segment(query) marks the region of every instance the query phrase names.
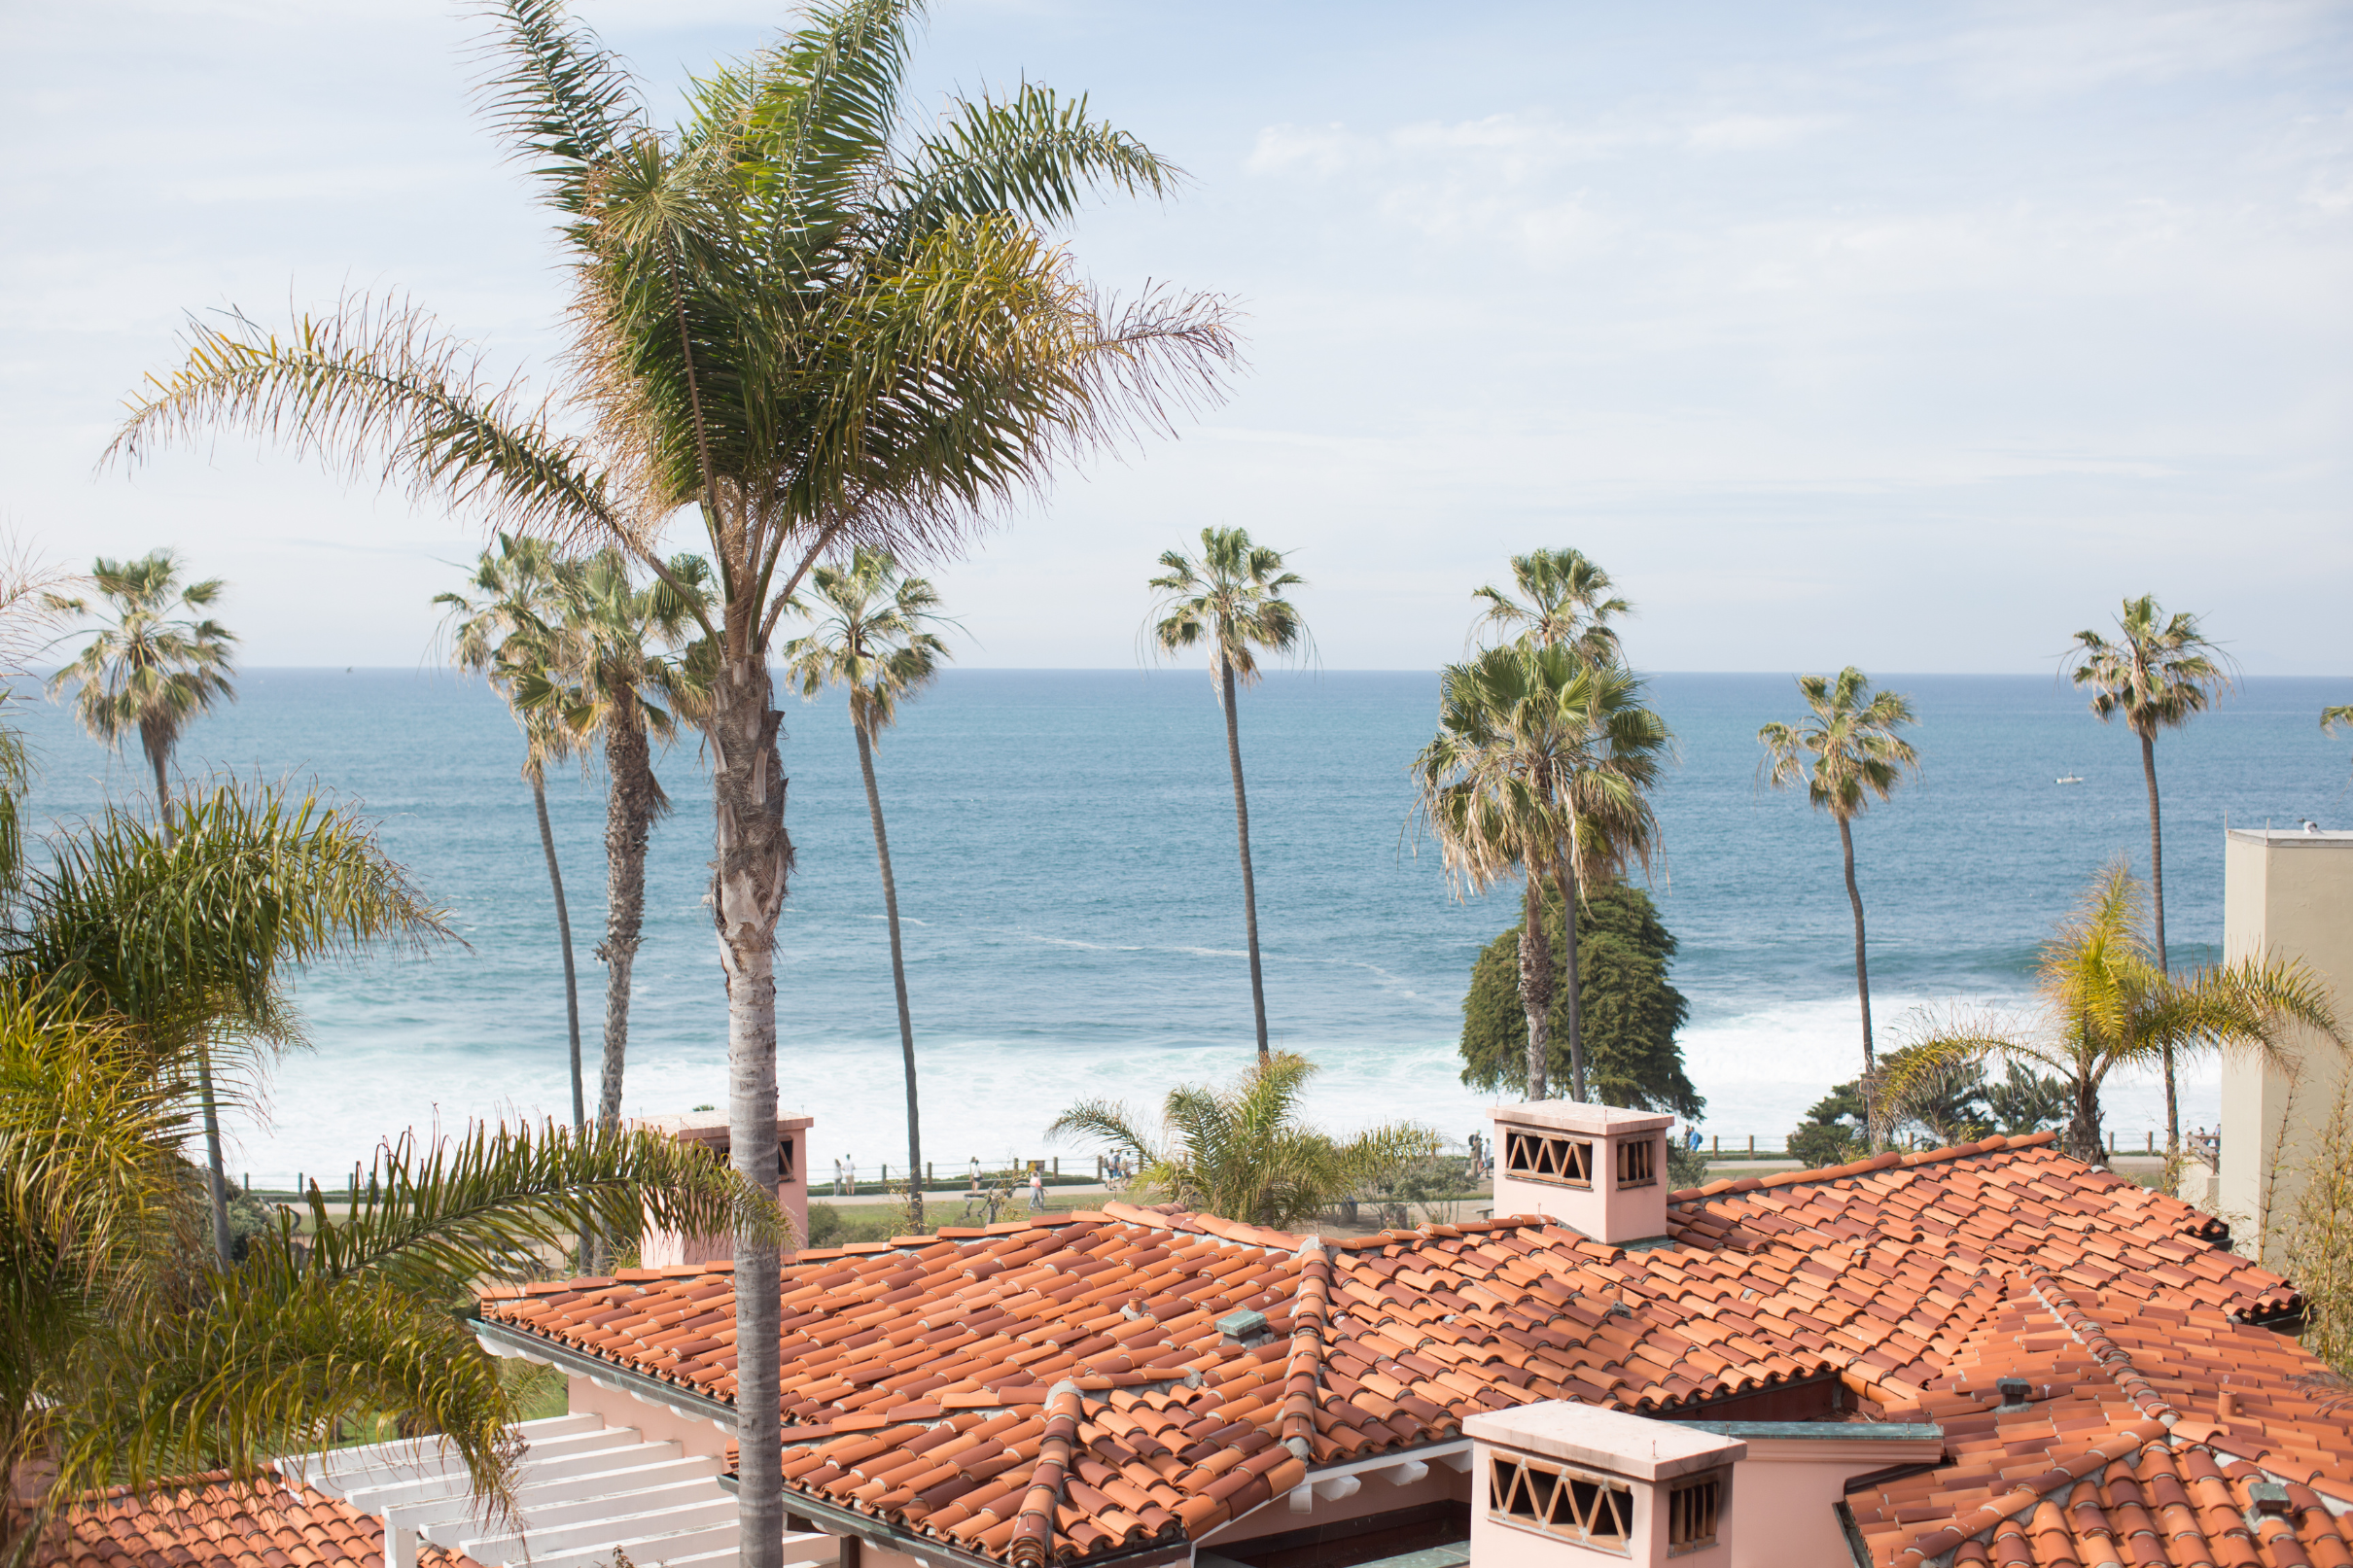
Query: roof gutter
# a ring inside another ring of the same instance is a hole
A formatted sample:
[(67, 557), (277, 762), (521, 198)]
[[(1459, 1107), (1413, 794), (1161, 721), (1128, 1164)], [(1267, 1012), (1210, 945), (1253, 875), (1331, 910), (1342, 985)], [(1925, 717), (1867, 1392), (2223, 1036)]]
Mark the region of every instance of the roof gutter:
[(495, 1355), (516, 1355), (559, 1367), (566, 1372), (626, 1393), (644, 1403), (662, 1406), (686, 1416), (711, 1422), (731, 1435), (737, 1428), (737, 1411), (733, 1403), (683, 1388), (620, 1364), (595, 1357), (535, 1334), (478, 1315), (467, 1320), (478, 1340)]
[[(789, 1512), (810, 1519), (829, 1534), (858, 1539), (876, 1549), (909, 1556), (930, 1568), (951, 1563), (972, 1568), (1006, 1568), (1002, 1560), (972, 1552), (933, 1537), (910, 1532), (876, 1516), (852, 1511), (798, 1489), (787, 1489), (784, 1503)], [(1122, 1568), (1153, 1568), (1191, 1560), (1195, 1543), (1182, 1538), (1086, 1558), (1089, 1565), (1118, 1565)], [(722, 1488), (740, 1495), (740, 1476), (729, 1472), (717, 1478)]]

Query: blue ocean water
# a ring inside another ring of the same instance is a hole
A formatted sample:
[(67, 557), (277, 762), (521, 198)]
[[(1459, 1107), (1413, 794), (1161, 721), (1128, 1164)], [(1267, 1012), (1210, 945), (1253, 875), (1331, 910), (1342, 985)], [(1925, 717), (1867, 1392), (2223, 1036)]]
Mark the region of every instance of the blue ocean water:
[[(1203, 673), (955, 671), (909, 708), (878, 754), (902, 905), (932, 1160), (1052, 1154), (1041, 1130), (1071, 1099), (1099, 1094), (1149, 1105), (1174, 1082), (1222, 1077), (1250, 1058), (1250, 1010), (1221, 721)], [(495, 695), (439, 671), (252, 670), (239, 702), (189, 732), (182, 766), (313, 782), (379, 821), (384, 844), (450, 914), (459, 943), (315, 969), (299, 989), (315, 1045), (277, 1069), (266, 1117), (236, 1128), (232, 1168), (265, 1182), (347, 1168), (387, 1132), (487, 1116), (568, 1112), (563, 1004), (550, 901), (514, 729)], [(1279, 673), (1242, 700), (1271, 1024), (1275, 1039), (1322, 1064), (1312, 1110), (1338, 1127), (1412, 1116), (1460, 1138), (1486, 1102), (1457, 1083), (1458, 1005), (1476, 949), (1515, 918), (1511, 889), (1465, 905), (1452, 897), (1433, 852), (1411, 841), (1406, 766), (1435, 716), (1433, 673)], [(1925, 775), (1856, 827), (1882, 1042), (1916, 1009), (2012, 1005), (2023, 996), (2036, 948), (2092, 873), (2114, 856), (2147, 857), (2138, 747), (2048, 677), (1887, 677), (1915, 702)], [(1672, 674), (1653, 678), (1654, 701), (1680, 737), (1681, 762), (1658, 801), (1668, 852), (1658, 897), (1682, 945), (1674, 978), (1694, 1004), (1683, 1045), (1713, 1133), (1777, 1140), (1813, 1099), (1859, 1065), (1848, 922), (1835, 828), (1796, 797), (1758, 788), (1756, 726), (1801, 707), (1785, 676)], [(788, 704), (789, 821), (800, 855), (780, 943), (783, 1099), (819, 1120), (813, 1150), (871, 1168), (902, 1149), (898, 1055), (878, 881), (846, 714), (831, 700)], [(2343, 681), (2258, 678), (2158, 750), (2166, 813), (2169, 932), (2177, 964), (2213, 955), (2221, 939), (2223, 824), (2347, 819), (2348, 747), (2317, 731), (2318, 708), (2347, 696)], [(688, 742), (659, 761), (677, 813), (655, 829), (625, 1106), (649, 1114), (723, 1100), (724, 1011), (705, 894), (711, 825), (698, 750)], [(13, 704), (40, 758), (35, 817), (68, 820), (142, 791), (138, 760), (111, 760), (53, 704)], [(591, 953), (603, 920), (602, 788), (574, 776), (550, 786), (582, 976), (583, 1047), (593, 1071), (604, 977)], [(2153, 1084), (2113, 1086), (2109, 1123), (2129, 1140), (2161, 1123)], [(2215, 1121), (2217, 1072), (2193, 1067), (2185, 1120)]]

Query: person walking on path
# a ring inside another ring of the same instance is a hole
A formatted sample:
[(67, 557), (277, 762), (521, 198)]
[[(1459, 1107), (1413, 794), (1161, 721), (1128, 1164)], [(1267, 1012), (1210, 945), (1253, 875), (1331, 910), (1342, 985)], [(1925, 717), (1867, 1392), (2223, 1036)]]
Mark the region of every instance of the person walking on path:
[(1041, 1170), (1034, 1167), (1030, 1174), (1029, 1185), (1030, 1210), (1034, 1213), (1043, 1212), (1045, 1207), (1043, 1175)]

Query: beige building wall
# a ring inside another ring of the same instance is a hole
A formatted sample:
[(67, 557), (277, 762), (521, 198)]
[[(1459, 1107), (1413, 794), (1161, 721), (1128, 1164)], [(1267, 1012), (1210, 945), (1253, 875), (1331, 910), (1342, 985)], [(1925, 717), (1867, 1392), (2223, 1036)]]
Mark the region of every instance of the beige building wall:
[[(2302, 1188), (2302, 1173), (2316, 1154), (2317, 1134), (2348, 1078), (2346, 1056), (2326, 1038), (2300, 1029), (2292, 1047), (2302, 1062), (2295, 1075), (2241, 1056), (2226, 1057), (2222, 1069), (2222, 1147), (2216, 1212), (2231, 1227), (2235, 1250), (2276, 1269), (2284, 1264), (2285, 1237)], [(2353, 1033), (2353, 833), (2233, 829), (2227, 832), (2225, 959), (2231, 961), (2261, 956), (2302, 958), (2334, 989), (2339, 1017)]]

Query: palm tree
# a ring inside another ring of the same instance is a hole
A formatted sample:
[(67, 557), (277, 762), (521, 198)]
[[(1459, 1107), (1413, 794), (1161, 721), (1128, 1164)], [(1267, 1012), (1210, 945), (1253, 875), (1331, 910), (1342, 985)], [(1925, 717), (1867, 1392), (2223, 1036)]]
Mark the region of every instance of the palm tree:
[[(768, 651), (776, 623), (815, 562), (863, 542), (895, 550), (946, 549), (1044, 483), (1056, 462), (1165, 425), (1172, 411), (1216, 397), (1236, 349), (1223, 300), (1153, 291), (1125, 305), (1089, 291), (1047, 227), (1067, 222), (1097, 189), (1165, 194), (1180, 174), (1139, 142), (1036, 84), (918, 118), (900, 114), (915, 0), (828, 0), (776, 45), (689, 86), (686, 122), (666, 135), (650, 122), (626, 67), (550, 0), (499, 0), (488, 111), (553, 208), (575, 268), (574, 344), (587, 436), (559, 435), (552, 411), (478, 374), (479, 356), (406, 306), (354, 302), (280, 336), (245, 319), (191, 324), (188, 360), (139, 398), (109, 454), (134, 463), (156, 442), (231, 422), (283, 436), (347, 472), (378, 471), (439, 505), (466, 505), (520, 532), (614, 543), (660, 575), (660, 530), (680, 508), (697, 506), (719, 580), (713, 710), (703, 724), (715, 766), (714, 920), (729, 999), (729, 1115), (735, 1162), (756, 1178), (776, 1116), (775, 940), (792, 857)], [(777, 1568), (782, 1531), (776, 1299), (752, 1289), (736, 1297), (744, 1568)], [(736, 1246), (739, 1278), (772, 1276), (780, 1263), (772, 1242), (745, 1234)]]
[(2353, 728), (2353, 705), (2335, 705), (2324, 708), (2320, 717), (2320, 726), (2325, 733), (2333, 735), (2338, 732), (2339, 728)]
[(2100, 1089), (2117, 1068), (2141, 1068), (2205, 1050), (2252, 1053), (2271, 1066), (2294, 1067), (2283, 1042), (2290, 1026), (2302, 1025), (2343, 1047), (2328, 986), (2304, 961), (2262, 958), (2175, 974), (2159, 961), (2147, 923), (2150, 907), (2142, 885), (2119, 862), (2099, 875), (2040, 955), (2036, 987), (2042, 1003), (2039, 1017), (2018, 1020), (1951, 1020), (1924, 1027), (1882, 1090), (1889, 1104), (1899, 1106), (1941, 1070), (1996, 1057), (2054, 1072), (2067, 1082), (2073, 1105), (2065, 1144), (2074, 1157), (2095, 1163), (2104, 1159)]
[(1131, 1160), (1140, 1185), (1163, 1194), (1188, 1210), (1286, 1230), (1437, 1150), (1442, 1140), (1433, 1130), (1409, 1123), (1387, 1124), (1341, 1140), (1301, 1121), (1298, 1103), (1316, 1063), (1282, 1051), (1254, 1062), (1229, 1089), (1184, 1086), (1171, 1090), (1163, 1105), (1163, 1136), (1154, 1137), (1141, 1117), (1124, 1105), (1099, 1098), (1071, 1105), (1049, 1127), (1049, 1136), (1092, 1138), (1123, 1153)]
[[(186, 726), (221, 699), (234, 700), (230, 647), (236, 637), (208, 616), (171, 615), (175, 609), (193, 612), (209, 609), (226, 584), (219, 577), (182, 585), (182, 565), (174, 553), (161, 548), (134, 561), (95, 560), (91, 576), (113, 618), (48, 684), (52, 697), (73, 684), (76, 715), (89, 734), (113, 750), (134, 732), (154, 772), (158, 820), (166, 845), (173, 833), (173, 811), (167, 777), (170, 755)], [(196, 1057), (217, 1247), (228, 1246), (227, 1181), (210, 1055), (199, 1047)], [(91, 612), (83, 598), (51, 594), (47, 606), (53, 614), (83, 616)]]
[(846, 686), (880, 869), (905, 1076), (910, 1221), (919, 1230), (923, 1216), (922, 1160), (916, 1063), (895, 880), (872, 754), (883, 730), (895, 723), (898, 703), (931, 681), (950, 653), (941, 638), (926, 628), (937, 621), (938, 595), (929, 580), (904, 576), (887, 552), (860, 547), (846, 568), (817, 567), (810, 580), (825, 616), (812, 631), (788, 643), (783, 650), (788, 683), (797, 682), (805, 700), (830, 683)]
[(1804, 780), (1812, 808), (1829, 812), (1838, 825), (1854, 928), (1855, 967), (1865, 1066), (1864, 1095), (1867, 1127), (1878, 1128), (1869, 1115), (1877, 1063), (1870, 1007), (1864, 909), (1855, 873), (1851, 820), (1868, 809), (1872, 797), (1887, 801), (1908, 768), (1917, 774), (1917, 751), (1896, 731), (1915, 722), (1908, 698), (1894, 692), (1873, 692), (1867, 677), (1850, 665), (1834, 678), (1802, 675), (1797, 681), (1813, 716), (1795, 725), (1778, 721), (1762, 726), (1757, 736), (1767, 754), (1763, 767), (1773, 787), (1780, 788)]
[(608, 776), (607, 932), (595, 953), (608, 965), (598, 1120), (607, 1129), (617, 1125), (623, 1087), (634, 958), (641, 941), (645, 895), (645, 868), (651, 825), (672, 807), (651, 766), (651, 743), (673, 741), (682, 719), (692, 721), (709, 704), (708, 651), (682, 648), (709, 600), (708, 563), (690, 554), (671, 559), (667, 575), (641, 588), (632, 581), (627, 559), (609, 549), (586, 562), (564, 563), (555, 575), (559, 620), (527, 625), (512, 642), (512, 699), (519, 716), (550, 720), (583, 749), (602, 737)]
[[(182, 585), (182, 564), (175, 553), (160, 548), (135, 561), (95, 560), (91, 576), (112, 617), (72, 661), (53, 674), (48, 686), (53, 697), (68, 685), (76, 687), (75, 712), (87, 732), (111, 749), (119, 749), (124, 737), (135, 732), (155, 777), (158, 816), (167, 838), (173, 825), (167, 773), (170, 755), (187, 725), (221, 700), (234, 701), (230, 646), (238, 640), (216, 620), (192, 613), (210, 609), (226, 584), (219, 577)], [(80, 616), (91, 613), (83, 598), (52, 594), (48, 599), (53, 612)]]
[(1203, 528), (1200, 563), (1176, 550), (1166, 551), (1159, 559), (1164, 573), (1148, 584), (1161, 593), (1150, 634), (1158, 651), (1170, 655), (1207, 644), (1211, 656), (1211, 675), (1224, 714), (1235, 803), (1257, 1051), (1262, 1062), (1269, 1056), (1269, 1044), (1247, 802), (1238, 734), (1237, 690), (1259, 679), (1258, 649), (1286, 654), (1305, 645), (1308, 635), (1294, 604), (1283, 597), (1284, 589), (1304, 585), (1305, 579), (1285, 570), (1282, 553), (1251, 542), (1245, 529)]
[[(1442, 671), (1439, 731), (1411, 764), (1417, 789), (1416, 820), (1435, 837), (1458, 896), (1484, 890), (1516, 870), (1524, 882), (1525, 930), (1541, 933), (1542, 882), (1553, 877), (1565, 910), (1577, 907), (1587, 883), (1615, 878), (1636, 864), (1647, 873), (1659, 849), (1658, 823), (1648, 797), (1673, 749), (1672, 733), (1646, 704), (1644, 683), (1619, 665), (1591, 663), (1568, 642), (1542, 647), (1525, 641), (1491, 649)], [(1520, 946), (1520, 993), (1528, 1027), (1528, 1098), (1546, 1098), (1549, 1022), (1555, 993), (1548, 942), (1525, 939)], [(1586, 1098), (1575, 922), (1565, 921), (1565, 1010), (1573, 1098)]]
[[(2153, 745), (2160, 729), (2180, 727), (2210, 705), (2216, 693), (2231, 682), (2222, 650), (2200, 633), (2197, 615), (2182, 611), (2165, 618), (2152, 595), (2124, 601), (2113, 643), (2092, 629), (2075, 633), (2071, 677), (2076, 686), (2091, 688), (2090, 709), (2105, 722), (2121, 714), (2140, 742), (2149, 810), (2154, 953), (2160, 969), (2169, 965), (2165, 931), (2160, 802)], [(2169, 1047), (2163, 1063), (2168, 1155), (2179, 1154), (2179, 1117), (2175, 1068)]]
[(544, 541), (501, 533), (494, 547), (481, 553), (469, 584), (476, 598), (454, 592), (437, 595), (433, 603), (446, 608), (451, 628), (450, 657), (461, 668), (486, 678), (504, 696), (526, 741), (522, 776), (531, 790), (558, 923), (566, 999), (574, 1129), (583, 1129), (586, 1121), (576, 963), (567, 903), (545, 794), (545, 766), (573, 755), (574, 736), (545, 710), (525, 710), (519, 692), (526, 681), (545, 679), (545, 671), (535, 662), (545, 646), (551, 623), (560, 622), (563, 603), (559, 558)]
[(1542, 646), (1567, 643), (1591, 663), (1614, 663), (1623, 660), (1618, 634), (1608, 623), (1615, 617), (1633, 612), (1630, 602), (1614, 595), (1610, 576), (1577, 549), (1541, 549), (1509, 559), (1520, 599), (1491, 584), (1473, 592), (1487, 607), (1473, 625), (1506, 633)]

